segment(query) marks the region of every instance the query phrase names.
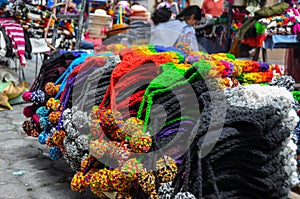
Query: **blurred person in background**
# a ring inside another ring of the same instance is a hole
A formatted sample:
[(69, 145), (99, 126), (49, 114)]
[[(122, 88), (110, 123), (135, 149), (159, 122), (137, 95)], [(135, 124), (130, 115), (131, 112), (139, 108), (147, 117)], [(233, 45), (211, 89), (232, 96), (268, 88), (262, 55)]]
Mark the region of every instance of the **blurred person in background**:
[(158, 5), (156, 9), (159, 9), (165, 7), (169, 9), (170, 9), (171, 13), (171, 18), (174, 19), (175, 19), (177, 15), (178, 15), (180, 11), (179, 12), (179, 7), (177, 3), (175, 2), (173, 1), (175, 0), (165, 0), (159, 4)]
[(169, 8), (163, 7), (159, 9), (154, 12), (151, 18), (153, 23), (151, 30), (151, 36), (150, 43), (156, 45), (160, 45), (168, 47), (173, 46), (180, 42), (184, 42), (190, 46), (192, 50), (197, 51), (199, 50), (199, 47), (193, 26), (197, 24), (201, 19), (201, 10), (199, 6), (193, 5), (195, 6), (189, 6), (184, 9), (181, 13), (177, 15), (175, 20), (171, 19), (172, 12)]
[(203, 13), (204, 13), (206, 17), (210, 18), (217, 17), (221, 16), (223, 12), (223, 8), (224, 0), (204, 0), (203, 3), (202, 7)]

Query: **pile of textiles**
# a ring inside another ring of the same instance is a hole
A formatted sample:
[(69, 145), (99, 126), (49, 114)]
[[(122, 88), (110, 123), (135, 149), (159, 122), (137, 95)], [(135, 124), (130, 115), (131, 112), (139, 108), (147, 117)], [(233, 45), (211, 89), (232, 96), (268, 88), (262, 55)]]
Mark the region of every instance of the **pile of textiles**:
[(290, 34), (300, 34), (300, 21), (299, 17), (300, 15), (297, 9), (293, 8), (289, 8), (283, 13), (284, 14), (271, 16), (258, 20), (258, 22), (266, 26), (267, 31), (266, 35), (281, 34), (285, 35)]
[(131, 12), (130, 10), (130, 6), (129, 2), (125, 1), (119, 1), (116, 5), (115, 7), (112, 15), (113, 19), (113, 24), (129, 24), (129, 17)]
[(269, 7), (264, 7), (259, 10), (256, 11), (254, 17), (250, 18), (243, 23), (238, 33), (238, 39), (241, 43), (253, 48), (254, 47), (261, 47), (263, 44), (263, 42), (266, 38), (266, 27), (265, 25), (260, 23), (259, 20), (265, 21), (262, 19), (278, 15), (280, 15), (284, 14), (287, 9), (289, 8), (289, 4), (285, 3), (286, 2), (282, 2)]
[(146, 8), (140, 5), (134, 5), (132, 6), (131, 7), (131, 12), (129, 17), (130, 23), (130, 28), (126, 31), (129, 38), (128, 37), (129, 44), (138, 45), (147, 44), (149, 43), (151, 34), (150, 29), (151, 28), (150, 21), (150, 15), (151, 15)]
[[(12, 18), (0, 18), (0, 31), (1, 45), (0, 49), (1, 53), (1, 56), (5, 56), (11, 58), (18, 57), (19, 60), (21, 65), (23, 68), (26, 64), (25, 49), (26, 51), (26, 42), (23, 29), (20, 24), (19, 24)], [(29, 52), (27, 51), (27, 53), (31, 53)]]
[(0, 111), (3, 110), (9, 110), (13, 109), (12, 105), (24, 102), (21, 97), (22, 93), (27, 90), (28, 90), (28, 86), (26, 82), (24, 81), (20, 82), (18, 78), (18, 75), (7, 66), (3, 65), (0, 65)]
[(296, 172), (296, 137), (293, 131), (299, 119), (294, 109), (294, 99), (289, 90), (294, 88), (287, 79), (275, 75), (277, 68), (271, 64), (246, 60), (237, 60), (230, 54), (219, 53), (210, 55), (204, 52), (193, 52), (189, 46), (180, 43), (175, 47), (167, 47), (151, 45), (128, 46), (120, 44), (103, 46), (102, 51), (92, 53), (76, 51), (72, 51), (72, 60), (60, 75), (55, 75), (52, 80), (45, 81), (40, 76), (36, 81), (42, 83), (23, 95), (24, 100), (34, 103), (31, 107), (24, 109), (24, 114), (32, 120), (23, 123), (23, 129), (28, 135), (38, 137), (38, 141), (50, 148), (50, 156), (54, 161), (63, 157), (75, 173), (71, 182), (71, 189), (80, 192), (89, 189), (100, 198), (107, 198), (109, 194), (119, 198), (247, 198), (286, 198), (290, 187), (298, 184), (298, 176)]
[[(44, 30), (46, 29), (48, 22), (50, 19), (51, 12), (47, 7), (40, 5), (32, 5), (23, 1), (15, 1), (12, 6), (12, 9), (10, 10), (11, 14), (22, 27), (29, 32), (30, 39), (31, 38), (44, 38)], [(48, 33), (47, 38), (51, 38), (52, 36), (52, 31)]]
[(150, 21), (150, 17), (151, 13), (149, 12), (148, 11), (144, 6), (140, 5), (135, 5), (131, 6), (129, 19), (131, 23), (132, 22), (136, 20)]
[(148, 22), (141, 20), (130, 21), (130, 29), (129, 27), (126, 31), (126, 34), (123, 36), (126, 36), (126, 40), (128, 40), (128, 44), (133, 45), (140, 45), (147, 44), (150, 42), (151, 32), (151, 26)]
[[(48, 23), (50, 24), (49, 32), (48, 30), (46, 37), (47, 38), (51, 39), (53, 35), (53, 29), (54, 19), (50, 22), (48, 21), (50, 20), (51, 10), (45, 6), (39, 5), (32, 5), (23, 1), (18, 0), (14, 2), (11, 10), (11, 14), (16, 20), (24, 29), (24, 30), (28, 31), (29, 38), (40, 39), (44, 41), (45, 33)], [(65, 49), (65, 50), (74, 48), (74, 40), (76, 37), (76, 33), (78, 25), (75, 20), (63, 20), (58, 25), (58, 33), (59, 37), (57, 39), (61, 42), (54, 47), (61, 49)], [(67, 14), (78, 14), (79, 12), (75, 6), (74, 6), (70, 13), (69, 11)]]
[[(293, 108), (294, 100), (291, 94), (285, 88), (271, 87), (262, 87), (258, 85), (250, 85), (245, 87), (241, 87), (203, 94), (202, 99), (206, 105), (195, 127), (195, 138), (187, 152), (183, 163), (178, 169), (181, 170), (174, 182), (174, 193), (180, 192), (181, 189), (194, 195), (195, 198), (287, 198), (289, 186), (294, 186), (299, 183), (298, 176), (296, 172), (295, 152), (295, 140), (293, 130), (299, 118)], [(163, 193), (161, 197), (166, 198), (166, 193)], [(284, 109), (285, 111), (277, 112)], [(277, 164), (281, 162), (284, 164)]]

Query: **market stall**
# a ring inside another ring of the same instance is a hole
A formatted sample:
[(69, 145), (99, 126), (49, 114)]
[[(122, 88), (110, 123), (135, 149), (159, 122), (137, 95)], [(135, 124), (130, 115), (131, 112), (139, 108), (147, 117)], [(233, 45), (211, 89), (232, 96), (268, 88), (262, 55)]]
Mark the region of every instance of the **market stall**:
[(255, 12), (253, 17), (249, 18), (240, 28), (238, 34), (238, 38), (241, 44), (247, 45), (251, 49), (260, 47), (269, 48), (277, 48), (297, 46), (297, 32), (298, 22), (297, 17), (299, 14), (297, 10), (289, 7), (289, 4), (283, 2), (278, 4), (260, 9)]
[[(255, 12), (255, 17), (248, 20), (242, 26), (238, 35), (241, 44), (248, 47), (248, 49), (256, 49), (256, 55), (254, 56), (254, 60), (258, 60), (260, 51), (262, 48), (262, 60), (267, 62), (267, 49), (283, 48), (286, 49), (293, 49), (298, 50), (300, 42), (299, 37), (299, 11), (293, 7), (294, 4), (290, 5), (284, 2), (270, 7), (266, 7)], [(297, 62), (291, 65), (290, 62), (295, 59), (291, 57), (286, 63), (289, 63), (285, 69), (288, 75), (292, 75), (296, 79), (297, 83), (299, 81), (297, 69)], [(289, 55), (293, 55), (290, 52)]]
[[(139, 40), (147, 38), (147, 32), (139, 32), (139, 28), (123, 28), (121, 34), (128, 33), (127, 37), (118, 37), (117, 29), (100, 32), (94, 37), (101, 37), (108, 33), (114, 35), (105, 39), (100, 48), (93, 51), (73, 50), (67, 48), (53, 51), (43, 63), (29, 91), (23, 92), (22, 97), (29, 105), (22, 110), (26, 119), (22, 126), (25, 134), (36, 138), (38, 142), (49, 149), (49, 156), (53, 161), (64, 159), (74, 174), (70, 182), (70, 189), (77, 192), (89, 190), (98, 198), (187, 198), (288, 198), (290, 190), (299, 185), (298, 163), (299, 129), (299, 94), (294, 89), (295, 81), (289, 76), (283, 75), (277, 65), (265, 62), (249, 60), (239, 60), (232, 53), (208, 53), (201, 51), (194, 52), (186, 43), (179, 43), (173, 47), (167, 47), (151, 44), (137, 45)], [(143, 7), (127, 8), (120, 4), (112, 19), (118, 25), (125, 25), (129, 19), (131, 27), (147, 24), (140, 21), (149, 15)], [(108, 17), (106, 11), (97, 9), (89, 20), (92, 25)], [(222, 35), (223, 26), (230, 27), (227, 20), (222, 24), (222, 18), (218, 18), (213, 35)], [(28, 31), (34, 30), (33, 20), (25, 22), (21, 22), (29, 25)], [(34, 16), (45, 16), (37, 11)], [(94, 27), (98, 30), (104, 27)]]

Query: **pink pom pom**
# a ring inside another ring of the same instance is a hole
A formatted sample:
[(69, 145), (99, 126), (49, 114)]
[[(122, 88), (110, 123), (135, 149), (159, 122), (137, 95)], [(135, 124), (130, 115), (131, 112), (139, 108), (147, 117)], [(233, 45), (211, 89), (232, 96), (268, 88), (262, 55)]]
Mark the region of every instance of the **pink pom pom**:
[(31, 97), (32, 93), (33, 92), (26, 91), (22, 93), (22, 97), (24, 101), (29, 102), (30, 102)]
[(23, 113), (25, 117), (32, 117), (34, 113), (34, 111), (32, 107), (33, 106), (27, 106), (23, 109)]
[(32, 121), (35, 123), (33, 124), (39, 125), (39, 116), (35, 114), (33, 114), (32, 119)]

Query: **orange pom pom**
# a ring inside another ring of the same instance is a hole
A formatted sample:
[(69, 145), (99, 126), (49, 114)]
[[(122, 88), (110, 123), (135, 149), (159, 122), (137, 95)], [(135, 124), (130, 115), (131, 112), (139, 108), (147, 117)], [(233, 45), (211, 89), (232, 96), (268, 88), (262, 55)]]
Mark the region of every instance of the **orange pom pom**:
[(57, 146), (61, 146), (63, 145), (63, 141), (66, 135), (65, 131), (61, 130), (57, 131), (59, 130), (55, 130), (52, 136), (52, 139), (53, 143), (57, 145)]
[(51, 112), (48, 117), (49, 117), (49, 121), (54, 124), (57, 124), (59, 120), (62, 113), (59, 111), (53, 111), (55, 112)]
[(48, 82), (45, 86), (45, 92), (47, 95), (51, 95), (52, 96), (56, 94), (57, 93), (55, 87), (56, 85), (52, 82)]

